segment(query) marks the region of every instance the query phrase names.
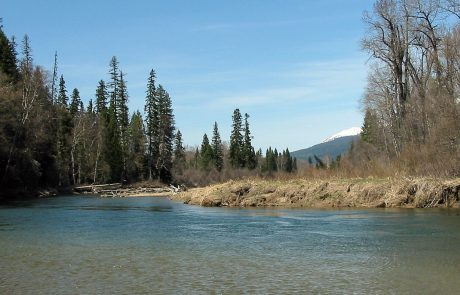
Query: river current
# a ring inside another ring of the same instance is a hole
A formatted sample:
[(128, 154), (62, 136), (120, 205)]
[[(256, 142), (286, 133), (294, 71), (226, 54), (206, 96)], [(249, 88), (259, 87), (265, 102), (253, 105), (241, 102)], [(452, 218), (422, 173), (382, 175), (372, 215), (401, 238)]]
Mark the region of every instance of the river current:
[(69, 196), (16, 203), (0, 207), (0, 294), (317, 294), (460, 294), (460, 210), (416, 209), (323, 210), (202, 208), (173, 202), (163, 198), (106, 198)]

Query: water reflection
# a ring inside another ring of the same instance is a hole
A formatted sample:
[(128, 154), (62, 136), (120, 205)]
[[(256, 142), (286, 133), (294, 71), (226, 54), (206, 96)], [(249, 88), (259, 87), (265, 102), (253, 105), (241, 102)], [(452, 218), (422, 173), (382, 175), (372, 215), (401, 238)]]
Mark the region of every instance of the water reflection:
[(455, 294), (460, 292), (458, 268), (460, 256), (457, 250), (460, 245), (459, 210), (313, 210), (200, 208), (171, 202), (165, 199), (150, 198), (104, 199), (81, 197), (70, 197), (36, 201), (32, 206), (10, 206), (0, 208), (0, 294), (33, 293), (86, 294), (90, 293), (229, 294), (251, 293), (268, 294), (323, 293), (392, 294), (436, 293)]

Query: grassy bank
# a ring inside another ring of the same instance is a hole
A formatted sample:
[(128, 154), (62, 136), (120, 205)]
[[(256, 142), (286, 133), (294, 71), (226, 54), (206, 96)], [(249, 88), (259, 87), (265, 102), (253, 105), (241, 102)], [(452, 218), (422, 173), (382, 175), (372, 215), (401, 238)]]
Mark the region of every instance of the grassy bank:
[(311, 180), (300, 179), (292, 180), (251, 180), (231, 181), (202, 188), (197, 188), (176, 194), (171, 198), (188, 204), (206, 206), (253, 207), (278, 206), (287, 207), (306, 207), (317, 208), (340, 207), (396, 207), (419, 208), (442, 207), (460, 207), (460, 179), (445, 180), (416, 178), (418, 179), (345, 179)]

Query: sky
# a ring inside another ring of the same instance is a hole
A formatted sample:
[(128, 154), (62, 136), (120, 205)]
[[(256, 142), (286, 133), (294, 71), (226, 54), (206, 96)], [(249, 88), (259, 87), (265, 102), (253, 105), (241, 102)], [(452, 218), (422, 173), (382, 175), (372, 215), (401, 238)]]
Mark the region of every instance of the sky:
[(214, 122), (218, 123), (222, 139), (229, 141), (233, 110), (238, 107), (242, 114), (248, 113), (254, 148), (266, 150), (269, 146), (292, 151), (309, 147), (344, 129), (362, 125), (362, 114), (359, 103), (366, 84), (368, 55), (360, 49), (360, 41), (366, 30), (361, 18), (364, 10), (372, 10), (372, 0), (334, 0), (324, 1), (302, 0), (234, 0), (230, 1), (216, 0), (120, 1), (14, 0), (0, 0), (0, 16), (3, 20), (3, 28), (8, 36), (14, 35), (19, 42), (26, 33), (30, 39), (35, 63), (43, 66), (51, 72), (56, 50), (58, 54), (58, 70), (65, 78), (68, 91), (78, 88), (84, 102), (95, 98), (95, 92), (99, 79), (108, 80), (109, 62), (112, 56), (116, 56), (127, 81), (130, 111), (143, 110), (147, 79), (151, 68), (157, 72), (157, 83), (162, 84), (172, 97), (176, 126), (182, 132), (185, 144), (191, 146), (200, 145), (204, 132), (211, 136)]

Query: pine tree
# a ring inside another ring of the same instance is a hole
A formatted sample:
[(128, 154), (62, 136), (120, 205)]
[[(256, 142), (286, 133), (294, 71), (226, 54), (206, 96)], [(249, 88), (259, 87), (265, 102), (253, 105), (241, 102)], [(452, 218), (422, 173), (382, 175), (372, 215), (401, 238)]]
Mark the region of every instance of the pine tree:
[(176, 133), (174, 147), (174, 158), (173, 165), (175, 173), (181, 175), (186, 167), (186, 160), (185, 149), (183, 145), (182, 139), (182, 135), (179, 129)]
[(244, 137), (243, 148), (242, 150), (244, 162), (245, 167), (252, 170), (253, 168), (254, 170), (257, 165), (257, 161), (255, 152), (251, 142), (251, 135), (249, 127), (249, 121), (248, 123), (249, 116), (246, 112), (245, 114), (245, 118)]
[(235, 109), (232, 118), (232, 130), (230, 138), (229, 156), (230, 162), (233, 168), (244, 168), (244, 156), (242, 151), (243, 147), (243, 137), (241, 133), (242, 131), (242, 117), (239, 109)]
[(222, 143), (218, 128), (217, 122), (215, 122), (214, 125), (213, 129), (212, 146), (211, 144), (213, 154), (212, 157), (214, 165), (217, 171), (221, 171), (223, 168), (224, 163), (224, 159)]
[(158, 157), (158, 146), (159, 128), (158, 124), (159, 120), (158, 111), (158, 98), (157, 100), (155, 81), (156, 75), (153, 69), (150, 72), (147, 84), (145, 107), (144, 111), (146, 116), (145, 119), (146, 130), (147, 144), (147, 157), (148, 179), (151, 181), (156, 174), (155, 164)]
[(158, 105), (158, 128), (159, 132), (158, 141), (158, 157), (156, 163), (156, 170), (158, 171), (160, 180), (166, 183), (172, 180), (172, 160), (174, 136), (174, 118), (171, 99), (166, 90), (160, 84), (157, 89)]
[(119, 119), (120, 129), (122, 136), (123, 137), (128, 127), (129, 123), (129, 115), (128, 104), (127, 106), (129, 96), (128, 95), (127, 89), (126, 82), (124, 78), (123, 72), (120, 72), (120, 80), (118, 90), (119, 88), (119, 92), (117, 104), (116, 104), (118, 108), (117, 111), (117, 118)]
[(107, 109), (107, 99), (108, 95), (105, 83), (103, 80), (100, 80), (98, 86), (96, 90), (96, 111), (99, 115), (100, 114), (106, 113)]
[(81, 101), (79, 92), (77, 88), (75, 88), (72, 93), (71, 98), (71, 102), (69, 107), (69, 111), (72, 117), (73, 117), (79, 112), (81, 104)]
[(141, 113), (137, 110), (132, 116), (130, 121), (128, 130), (129, 140), (129, 148), (127, 154), (128, 161), (127, 162), (127, 176), (128, 180), (134, 181), (138, 180), (143, 177), (144, 171), (145, 140), (143, 121)]
[(196, 148), (193, 160), (193, 166), (195, 169), (199, 169), (198, 168), (200, 161), (200, 152), (198, 148)]
[(58, 102), (58, 104), (62, 106), (67, 107), (68, 103), (67, 90), (66, 91), (65, 81), (63, 75), (61, 75), (59, 83)]
[(33, 70), (33, 65), (32, 50), (30, 44), (30, 40), (27, 34), (26, 34), (23, 39), (22, 44), (22, 56), (23, 56), (20, 62), (20, 70), (23, 77), (23, 80), (27, 80), (28, 76), (30, 76)]
[(275, 154), (275, 153), (270, 146), (266, 151), (265, 160), (265, 164), (263, 168), (263, 170), (269, 173), (270, 174), (273, 172), (277, 171), (277, 166)]
[[(119, 99), (119, 87), (120, 81), (119, 64), (117, 59), (114, 55), (110, 62), (110, 71), (109, 69), (110, 80), (108, 84), (108, 88), (109, 92), (110, 102), (113, 106), (114, 107), (115, 115), (117, 115), (118, 108), (117, 103)], [(117, 121), (118, 123), (118, 119), (117, 117)]]
[(376, 117), (372, 111), (368, 109), (365, 113), (364, 120), (361, 133), (361, 140), (365, 142), (367, 142), (371, 144), (376, 144), (377, 142), (377, 136), (376, 132), (378, 121)]
[(58, 186), (66, 186), (70, 184), (69, 176), (71, 136), (73, 127), (72, 117), (69, 112), (67, 107), (68, 105), (68, 99), (67, 92), (63, 75), (62, 74), (59, 81), (59, 85), (57, 101), (57, 115), (58, 119), (57, 136), (57, 162), (59, 174), (58, 179)]
[(213, 159), (213, 150), (209, 142), (209, 140), (207, 134), (204, 134), (201, 146), (200, 153), (200, 157), (201, 161), (200, 162), (200, 166), (202, 170), (208, 170)]
[(283, 170), (286, 172), (291, 173), (293, 170), (293, 160), (291, 156), (288, 148), (284, 151), (283, 152)]
[(3, 31), (2, 26), (0, 26), (0, 71), (6, 74), (12, 82), (19, 82), (19, 72), (17, 66), (17, 57), (14, 40), (11, 41), (8, 39)]
[(119, 126), (120, 136), (120, 142), (122, 149), (122, 156), (121, 160), (123, 164), (123, 175), (127, 175), (127, 162), (129, 145), (128, 138), (128, 134), (127, 134), (129, 122), (128, 105), (127, 106), (128, 98), (128, 94), (127, 89), (126, 82), (124, 78), (123, 72), (120, 72), (120, 77), (118, 89), (119, 93), (118, 92), (116, 107), (117, 105), (117, 117)]
[(122, 156), (122, 150), (120, 142), (120, 135), (117, 121), (116, 116), (116, 112), (115, 107), (112, 101), (108, 110), (106, 129), (104, 151), (105, 160), (109, 166), (110, 170), (110, 180), (117, 182), (122, 179), (123, 167), (123, 163), (121, 162)]
[(95, 114), (94, 113), (93, 101), (91, 98), (88, 103), (87, 109), (87, 113), (91, 115)]

